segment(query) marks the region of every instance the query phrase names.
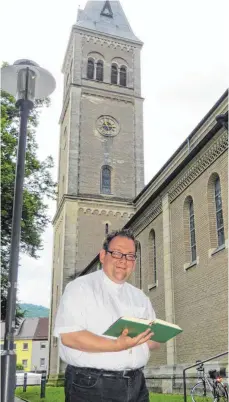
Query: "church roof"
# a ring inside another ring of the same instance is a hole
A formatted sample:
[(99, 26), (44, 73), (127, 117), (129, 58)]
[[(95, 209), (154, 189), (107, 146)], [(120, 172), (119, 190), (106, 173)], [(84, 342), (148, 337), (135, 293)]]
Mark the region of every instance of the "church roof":
[(78, 12), (76, 26), (95, 31), (99, 33), (104, 33), (108, 35), (115, 36), (125, 39), (130, 40), (137, 42), (142, 43), (135, 35), (133, 32), (120, 3), (120, 1), (108, 1), (95, 0), (91, 1), (87, 1), (84, 10), (79, 9)]

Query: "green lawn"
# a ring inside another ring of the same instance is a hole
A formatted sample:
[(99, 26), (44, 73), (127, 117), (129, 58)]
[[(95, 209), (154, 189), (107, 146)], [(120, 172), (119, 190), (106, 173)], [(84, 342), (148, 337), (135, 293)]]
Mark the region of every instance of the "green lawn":
[(30, 402), (64, 402), (64, 388), (62, 387), (46, 387), (46, 397), (41, 399), (40, 398), (40, 386), (28, 386), (26, 392), (23, 392), (22, 387), (17, 387), (16, 392), (16, 396), (20, 397)]
[[(28, 386), (26, 392), (22, 392), (22, 387), (18, 387), (16, 390), (16, 395), (23, 398), (29, 402), (64, 402), (64, 389), (61, 387), (46, 387), (46, 397), (41, 399), (40, 398), (40, 386)], [(176, 395), (156, 394), (150, 394), (150, 402), (183, 402), (184, 400), (183, 395)], [(188, 402), (192, 402), (190, 396), (188, 396)], [(199, 402), (203, 401), (200, 397)], [(206, 402), (206, 399), (203, 400)]]

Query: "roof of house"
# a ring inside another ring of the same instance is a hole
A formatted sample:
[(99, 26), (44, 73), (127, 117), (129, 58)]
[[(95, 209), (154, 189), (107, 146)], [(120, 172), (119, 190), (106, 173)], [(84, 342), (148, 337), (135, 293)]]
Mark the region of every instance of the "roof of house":
[(15, 339), (33, 339), (38, 323), (39, 319), (38, 317), (33, 317), (35, 318), (25, 318), (22, 322), (15, 335)]
[(99, 33), (106, 33), (104, 34), (118, 37), (136, 42), (142, 43), (134, 34), (120, 3), (120, 1), (102, 1), (87, 1), (84, 10), (79, 9), (75, 26), (89, 30), (97, 31)]
[(49, 323), (49, 319), (46, 317), (42, 317), (44, 318), (39, 318), (39, 321), (36, 330), (34, 334), (34, 339), (44, 339), (48, 338)]
[[(14, 336), (15, 340), (20, 339), (29, 339), (33, 340), (44, 339), (48, 339), (48, 333), (49, 323), (48, 325), (49, 320), (48, 318), (44, 318), (35, 317), (31, 318), (23, 318), (20, 323), (20, 325), (16, 328)], [(5, 329), (5, 322), (1, 321), (0, 323), (0, 327), (1, 333), (0, 335), (1, 339), (4, 339)]]

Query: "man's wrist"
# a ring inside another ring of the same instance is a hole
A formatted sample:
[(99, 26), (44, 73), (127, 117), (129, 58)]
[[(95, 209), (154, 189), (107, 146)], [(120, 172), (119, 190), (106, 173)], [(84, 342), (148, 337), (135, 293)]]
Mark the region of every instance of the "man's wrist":
[(118, 339), (114, 339), (113, 341), (114, 351), (117, 352), (121, 351), (120, 345), (119, 344)]
[(129, 347), (123, 347), (123, 344), (122, 346), (119, 340), (119, 338), (118, 338), (114, 340), (115, 351), (118, 351), (116, 352), (127, 350), (131, 348)]

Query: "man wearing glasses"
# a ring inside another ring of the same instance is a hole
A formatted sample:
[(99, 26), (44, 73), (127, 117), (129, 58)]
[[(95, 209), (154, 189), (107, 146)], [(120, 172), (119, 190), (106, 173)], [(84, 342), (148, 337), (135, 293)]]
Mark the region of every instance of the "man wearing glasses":
[(126, 282), (135, 268), (136, 258), (136, 243), (133, 233), (128, 230), (120, 230), (107, 235), (100, 253), (100, 259), (103, 269), (78, 278), (68, 284), (61, 299), (56, 318), (54, 336), (59, 337), (60, 355), (61, 359), (67, 363), (65, 378), (65, 402), (149, 402), (149, 394), (145, 384), (145, 378), (142, 370), (149, 360), (149, 351), (158, 348), (159, 344), (150, 340), (152, 333), (148, 330), (134, 338), (128, 337), (128, 330), (124, 330), (118, 339), (102, 335), (112, 323), (122, 316), (151, 319), (155, 319), (155, 313), (148, 297), (140, 290)]

